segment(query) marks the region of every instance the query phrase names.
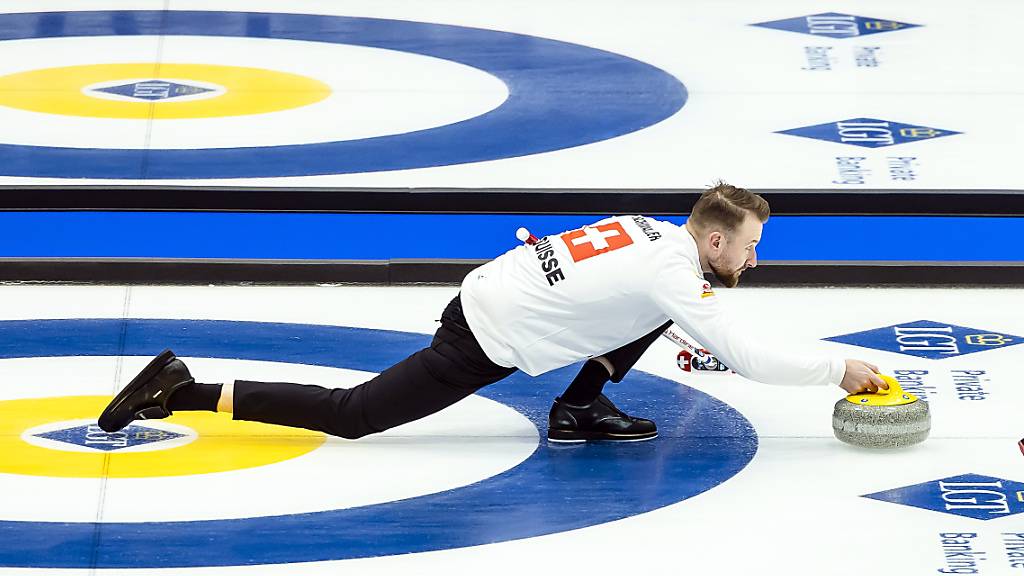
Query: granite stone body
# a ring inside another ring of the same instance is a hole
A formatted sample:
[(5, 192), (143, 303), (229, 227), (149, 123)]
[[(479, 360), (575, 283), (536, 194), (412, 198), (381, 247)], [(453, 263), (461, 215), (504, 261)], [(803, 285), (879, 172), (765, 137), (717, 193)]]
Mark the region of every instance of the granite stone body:
[(833, 430), (838, 439), (853, 445), (871, 448), (897, 448), (917, 444), (926, 439), (930, 430), (930, 414), (927, 402), (919, 399), (908, 404), (893, 406), (863, 405), (855, 404), (843, 398), (836, 403), (833, 415)]

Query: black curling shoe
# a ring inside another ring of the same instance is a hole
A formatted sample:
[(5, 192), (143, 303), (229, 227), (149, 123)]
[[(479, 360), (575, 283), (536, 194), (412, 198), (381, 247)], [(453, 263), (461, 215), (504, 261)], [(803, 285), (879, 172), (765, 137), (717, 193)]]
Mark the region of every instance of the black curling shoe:
[(560, 398), (556, 398), (549, 415), (548, 440), (554, 442), (579, 442), (599, 440), (606, 441), (639, 441), (652, 439), (657, 436), (657, 429), (654, 421), (629, 416), (621, 411), (603, 394), (590, 404), (585, 406), (576, 406), (564, 403)]
[(175, 356), (171, 350), (164, 350), (149, 363), (112, 401), (99, 417), (98, 424), (105, 432), (117, 432), (136, 419), (161, 419), (172, 415), (167, 406), (167, 399), (180, 387), (194, 382), (185, 364)]

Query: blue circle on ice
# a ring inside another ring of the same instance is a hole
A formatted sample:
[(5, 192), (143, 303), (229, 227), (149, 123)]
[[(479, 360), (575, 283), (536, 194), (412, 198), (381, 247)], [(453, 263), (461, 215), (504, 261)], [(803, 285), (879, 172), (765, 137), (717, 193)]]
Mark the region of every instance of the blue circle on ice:
[[(467, 486), (397, 501), (342, 509), (254, 518), (167, 522), (46, 522), (0, 521), (0, 567), (55, 568), (168, 568), (288, 563), (371, 557), (472, 546), (545, 535), (613, 521), (674, 504), (713, 488), (735, 475), (751, 460), (757, 449), (757, 437), (750, 423), (735, 409), (708, 395), (675, 382), (641, 372), (633, 372), (609, 394), (630, 411), (655, 419), (661, 436), (649, 442), (549, 446), (544, 438), (529, 458), (505, 472)], [(374, 329), (279, 323), (194, 320), (108, 319), (0, 321), (0, 359), (31, 357), (154, 355), (168, 346), (181, 356), (284, 362), (379, 372), (430, 343), (430, 336)], [(520, 372), (477, 393), (514, 408), (544, 431), (552, 398), (563, 390), (574, 374), (571, 367), (531, 378)], [(141, 509), (160, 505), (159, 493), (137, 504)]]
[(498, 108), (461, 122), (413, 132), (362, 139), (292, 145), (193, 149), (108, 149), (0, 144), (0, 175), (27, 177), (128, 179), (184, 179), (249, 178), (341, 174), (422, 168), (503, 159), (563, 149), (606, 140), (645, 128), (671, 116), (685, 104), (688, 92), (680, 81), (663, 70), (628, 57), (585, 46), (520, 34), (457, 26), (384, 19), (298, 14), (203, 11), (143, 11), (129, 10), (0, 14), (0, 41), (45, 38), (148, 35), (241, 37), (347, 44), (413, 53), (457, 62), (489, 73), (506, 84), (510, 97)]

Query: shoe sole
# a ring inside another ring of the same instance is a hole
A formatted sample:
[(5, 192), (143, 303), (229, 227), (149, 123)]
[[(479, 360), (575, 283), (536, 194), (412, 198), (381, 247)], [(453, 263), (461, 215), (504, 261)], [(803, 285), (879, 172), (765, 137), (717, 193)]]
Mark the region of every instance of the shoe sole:
[[(111, 415), (118, 411), (127, 399), (141, 388), (146, 383), (160, 372), (166, 366), (176, 359), (175, 355), (171, 350), (167, 349), (158, 355), (123, 389), (118, 394), (107, 407), (100, 416), (98, 420), (103, 420), (105, 416)], [(118, 431), (104, 429), (108, 433)]]
[(654, 439), (658, 436), (657, 431), (651, 434), (637, 435), (629, 435), (602, 433), (581, 433), (573, 431), (567, 431), (553, 430), (548, 432), (548, 441), (559, 443), (579, 443), (591, 441), (624, 442), (640, 442)]

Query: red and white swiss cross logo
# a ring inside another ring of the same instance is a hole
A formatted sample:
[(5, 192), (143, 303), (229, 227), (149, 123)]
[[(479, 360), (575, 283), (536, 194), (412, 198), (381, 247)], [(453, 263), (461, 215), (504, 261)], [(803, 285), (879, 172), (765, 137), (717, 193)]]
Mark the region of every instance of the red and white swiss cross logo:
[(588, 226), (581, 229), (562, 234), (561, 238), (566, 244), (575, 263), (591, 257), (631, 245), (633, 241), (623, 228), (621, 223), (614, 222), (593, 227)]

